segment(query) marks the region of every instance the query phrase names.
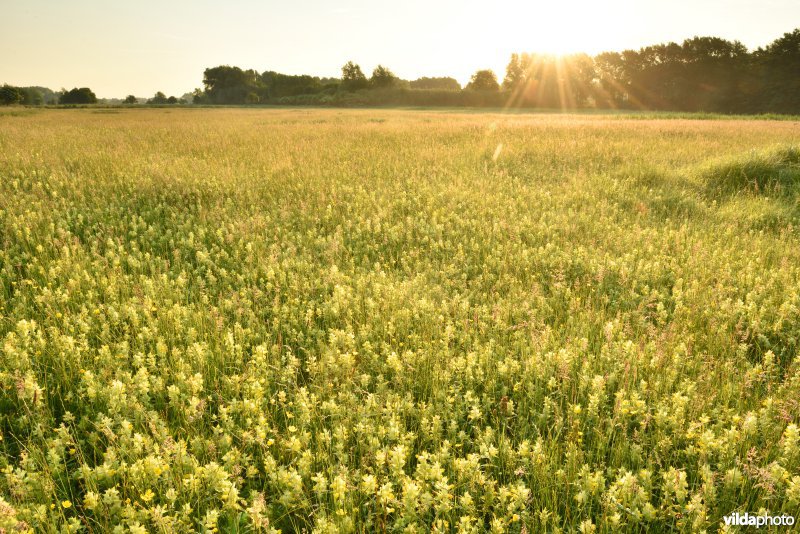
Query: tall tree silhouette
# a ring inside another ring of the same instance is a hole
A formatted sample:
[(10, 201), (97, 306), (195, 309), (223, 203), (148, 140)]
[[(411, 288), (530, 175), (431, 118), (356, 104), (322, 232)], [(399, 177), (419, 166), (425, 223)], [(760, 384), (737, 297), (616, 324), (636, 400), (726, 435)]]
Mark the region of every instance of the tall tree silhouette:
[(755, 51), (755, 59), (760, 75), (760, 86), (763, 97), (761, 111), (800, 113), (800, 29), (796, 29), (790, 33), (786, 33), (762, 50)]
[(358, 64), (353, 63), (352, 61), (348, 61), (342, 68), (342, 88), (349, 91), (353, 91), (366, 88), (368, 85), (368, 81), (366, 77)]
[(499, 85), (495, 73), (491, 70), (485, 69), (487, 70), (480, 70), (473, 74), (470, 81), (467, 86), (466, 89), (474, 91), (499, 91)]

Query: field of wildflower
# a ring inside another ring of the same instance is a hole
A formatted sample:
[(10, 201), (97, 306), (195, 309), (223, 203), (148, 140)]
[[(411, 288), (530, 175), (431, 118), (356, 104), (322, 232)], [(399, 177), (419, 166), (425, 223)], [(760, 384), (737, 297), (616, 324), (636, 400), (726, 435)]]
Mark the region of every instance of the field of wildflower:
[(513, 114), (383, 110), (84, 110), (0, 112), (0, 532), (147, 532), (689, 532), (727, 530), (722, 518), (732, 512), (800, 515), (800, 125), (796, 122), (589, 115)]

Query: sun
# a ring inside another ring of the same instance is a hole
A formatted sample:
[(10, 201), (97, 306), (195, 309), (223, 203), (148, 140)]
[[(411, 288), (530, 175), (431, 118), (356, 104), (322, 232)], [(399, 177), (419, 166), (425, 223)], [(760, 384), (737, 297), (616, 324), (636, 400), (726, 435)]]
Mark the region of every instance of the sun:
[(585, 53), (592, 55), (618, 47), (623, 34), (627, 35), (638, 26), (635, 19), (641, 15), (640, 8), (624, 0), (616, 0), (609, 2), (599, 2), (592, 0), (565, 0), (560, 2), (535, 0), (531, 1), (500, 1), (497, 8), (505, 10), (504, 14), (495, 13), (492, 22), (503, 22), (493, 27), (492, 38), (498, 48), (511, 49), (517, 52), (531, 52), (558, 55)]
[[(462, 24), (459, 37), (470, 41), (463, 56), (452, 58), (450, 65), (451, 71), (462, 84), (466, 84), (477, 69), (491, 68), (502, 82), (511, 53), (529, 53), (562, 56), (584, 53), (591, 55), (618, 48), (620, 41), (620, 29), (632, 25), (628, 17), (634, 16), (628, 11), (610, 8), (602, 3), (585, 0), (568, 0), (563, 2), (541, 2), (501, 1), (494, 5), (492, 13), (473, 13), (460, 20)], [(480, 38), (474, 40), (476, 33)]]

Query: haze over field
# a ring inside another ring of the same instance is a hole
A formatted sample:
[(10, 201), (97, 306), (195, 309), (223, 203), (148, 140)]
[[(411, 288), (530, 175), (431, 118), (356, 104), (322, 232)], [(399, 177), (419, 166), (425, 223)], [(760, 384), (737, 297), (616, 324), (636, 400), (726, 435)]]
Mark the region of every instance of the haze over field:
[(401, 78), (411, 79), (423, 76), (454, 76), (464, 85), (478, 68), (491, 68), (501, 74), (511, 52), (588, 53), (635, 48), (664, 41), (681, 41), (696, 35), (713, 35), (742, 42), (750, 48), (762, 47), (784, 32), (791, 31), (800, 17), (800, 3), (790, 0), (755, 2), (714, 0), (641, 2), (632, 0), (551, 2), (408, 1), (404, 2), (349, 0), (333, 4), (317, 0), (295, 3), (237, 0), (221, 5), (211, 1), (125, 2), (28, 0), (7, 3), (0, 18), (0, 49), (7, 51), (0, 63), (0, 82), (21, 86), (78, 87), (91, 86), (100, 97), (149, 96), (158, 91), (179, 95), (201, 85), (201, 74), (207, 66), (225, 64), (296, 74), (306, 73), (321, 76), (339, 76), (341, 64), (352, 58), (369, 71), (379, 63), (390, 66)]

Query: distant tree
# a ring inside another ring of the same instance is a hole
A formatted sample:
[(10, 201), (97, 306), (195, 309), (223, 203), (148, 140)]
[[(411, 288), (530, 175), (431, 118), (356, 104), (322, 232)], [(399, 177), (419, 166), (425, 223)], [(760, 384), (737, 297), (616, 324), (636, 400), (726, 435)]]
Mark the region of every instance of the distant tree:
[(353, 91), (366, 88), (368, 85), (368, 81), (359, 65), (353, 63), (351, 60), (342, 67), (342, 88), (348, 91)]
[(178, 98), (174, 96), (170, 96), (167, 100), (167, 103), (172, 105), (177, 104), (178, 104)]
[[(681, 47), (684, 64), (681, 74), (687, 82), (683, 88), (683, 97), (679, 102), (656, 103), (651, 107), (658, 107), (676, 109), (677, 105), (689, 111), (705, 111), (730, 112), (741, 108), (739, 84), (743, 78), (748, 67), (749, 59), (746, 47), (738, 41), (729, 41), (716, 37), (696, 37), (684, 41)], [(648, 66), (648, 72), (655, 70), (652, 60)], [(657, 94), (663, 94), (663, 90), (656, 89)], [(654, 48), (649, 46), (646, 50)]]
[(33, 86), (25, 88), (27, 89), (35, 91), (41, 95), (42, 99), (42, 104), (58, 104), (58, 96), (55, 92), (48, 88), (39, 86)]
[(568, 108), (576, 107), (575, 99), (572, 97), (571, 65), (567, 58), (544, 54), (530, 54), (525, 53), (513, 55), (508, 65), (503, 88), (512, 92), (508, 105), (529, 107)]
[(373, 71), (370, 81), (370, 86), (377, 88), (386, 88), (394, 86), (398, 82), (398, 78), (387, 68), (379, 64)]
[(466, 88), (467, 90), (478, 91), (495, 92), (499, 90), (499, 85), (495, 73), (491, 70), (480, 70), (473, 74), (469, 83)]
[(27, 87), (16, 87), (20, 95), (20, 103), (29, 106), (37, 106), (45, 104), (56, 104), (58, 100), (57, 96), (51, 89), (37, 86), (31, 86)]
[(35, 106), (42, 105), (44, 102), (43, 94), (35, 87), (21, 87), (16, 89), (20, 90), (19, 91), (21, 96), (21, 104), (29, 106)]
[(291, 75), (283, 74), (273, 71), (266, 71), (259, 76), (265, 90), (264, 95), (264, 99), (271, 98), (278, 98), (288, 96), (315, 94), (323, 91), (324, 87), (319, 78), (308, 75)]
[(200, 104), (204, 104), (208, 103), (208, 97), (204, 91), (200, 88), (196, 88), (191, 95), (192, 103), (196, 105)]
[(123, 103), (126, 104), (136, 104), (138, 103), (138, 99), (133, 95), (129, 95), (124, 99)]
[(4, 105), (8, 105), (17, 104), (21, 102), (22, 96), (18, 88), (5, 84), (0, 89), (0, 104)]
[(800, 28), (790, 33), (786, 33), (765, 48), (759, 50), (754, 54), (757, 67), (760, 73), (761, 97), (758, 108), (762, 111), (769, 111), (800, 114)]
[(685, 40), (682, 44), (672, 43), (654, 45), (635, 50), (626, 50), (620, 53), (604, 53), (594, 59), (595, 78), (599, 80), (596, 94), (598, 102), (616, 102), (628, 107), (690, 111), (713, 111), (720, 112), (743, 111), (746, 107), (745, 96), (749, 90), (745, 90), (748, 85), (750, 57), (744, 44), (715, 37), (695, 37)]
[[(472, 77), (464, 93), (454, 78), (420, 78), (410, 82), (398, 79), (388, 68), (378, 65), (369, 80), (352, 60), (343, 66), (341, 79), (283, 74), (268, 70), (262, 74), (225, 65), (204, 70), (204, 88), (183, 96), (198, 104), (313, 103), (349, 105), (370, 104), (492, 106), (500, 105), (570, 109), (583, 107), (657, 109), (687, 111), (800, 113), (800, 28), (784, 35), (768, 46), (751, 53), (739, 42), (713, 37), (693, 37), (680, 44), (672, 42), (653, 45), (636, 50), (603, 53), (592, 58), (584, 54), (562, 56), (522, 53), (512, 54), (502, 81), (503, 93), (494, 72), (487, 70), (478, 71)], [(346, 94), (368, 87), (386, 87), (424, 89), (432, 91), (393, 91)], [(45, 88), (38, 88), (47, 103), (52, 92)]]
[(238, 67), (224, 65), (204, 70), (203, 82), (205, 86), (205, 93), (211, 103), (220, 104), (244, 104), (249, 93), (254, 92), (258, 93), (263, 85), (257, 72), (253, 70), (243, 70)]
[(410, 89), (442, 90), (458, 91), (461, 90), (461, 86), (457, 80), (451, 77), (423, 77), (418, 79), (417, 79), (410, 82)]
[(147, 104), (156, 105), (163, 105), (169, 103), (168, 99), (164, 93), (159, 91), (150, 99), (148, 99)]
[(567, 56), (561, 58), (561, 83), (565, 84), (566, 102), (562, 96), (562, 107), (575, 107), (580, 108), (593, 105), (595, 101), (595, 82), (597, 75), (593, 59), (586, 54), (581, 53)]
[(74, 88), (71, 90), (65, 92), (60, 96), (59, 101), (60, 104), (93, 104), (97, 103), (97, 98), (94, 92), (84, 86), (83, 88)]
[(503, 88), (507, 90), (516, 90), (523, 82), (526, 74), (518, 53), (513, 53), (506, 68), (506, 74), (503, 83)]
[(619, 52), (604, 52), (594, 57), (594, 64), (596, 72), (596, 81), (595, 99), (598, 107), (615, 109), (625, 107), (628, 103), (628, 92), (626, 88), (625, 73), (625, 64)]

